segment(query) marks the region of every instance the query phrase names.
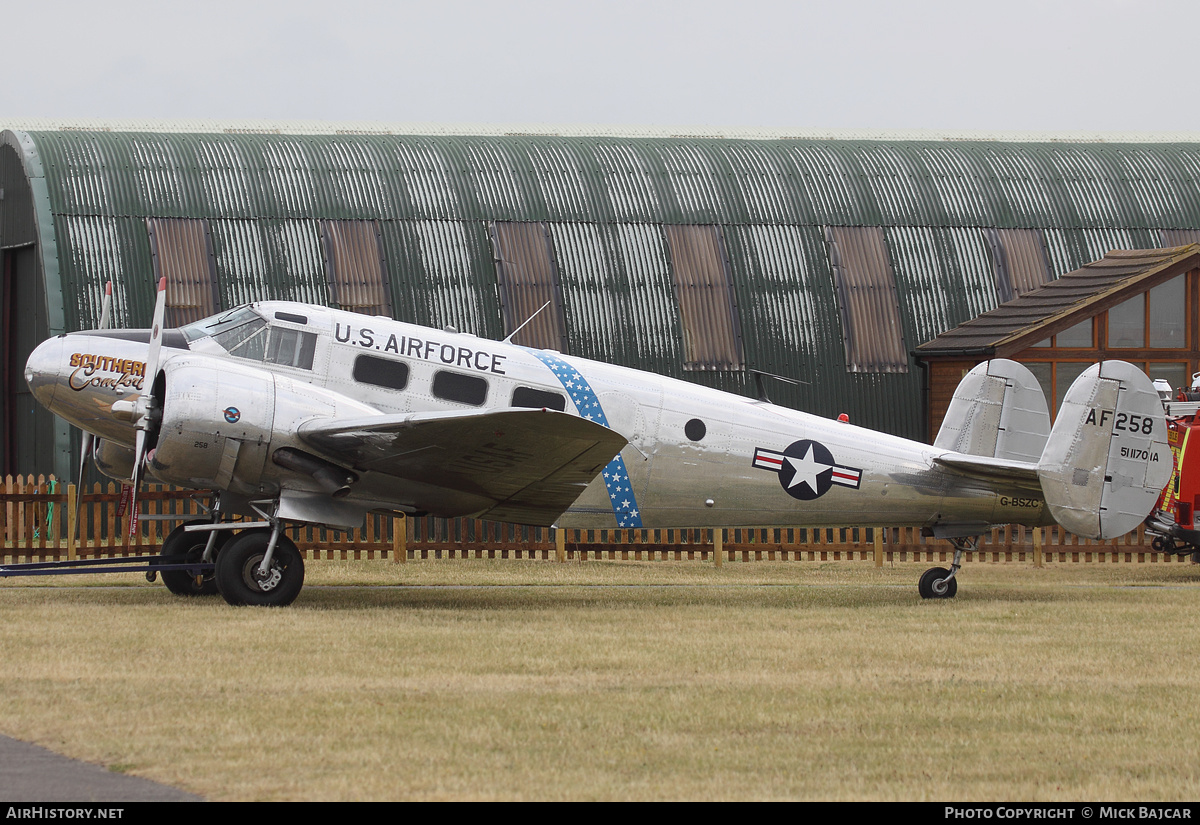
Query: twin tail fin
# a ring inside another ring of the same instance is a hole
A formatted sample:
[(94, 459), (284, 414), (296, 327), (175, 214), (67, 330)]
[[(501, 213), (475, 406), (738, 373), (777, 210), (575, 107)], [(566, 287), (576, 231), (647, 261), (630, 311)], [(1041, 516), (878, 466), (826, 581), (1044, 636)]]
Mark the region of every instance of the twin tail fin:
[(939, 457), (939, 463), (1000, 479), (1038, 481), (1051, 516), (1061, 525), (1080, 536), (1099, 540), (1120, 536), (1137, 527), (1152, 510), (1172, 471), (1164, 410), (1150, 379), (1139, 369), (1123, 361), (1106, 361), (1087, 368), (1069, 388), (1051, 429), (1045, 400), (1036, 377), (1023, 364), (996, 358), (972, 369), (958, 386), (934, 445), (952, 452)]

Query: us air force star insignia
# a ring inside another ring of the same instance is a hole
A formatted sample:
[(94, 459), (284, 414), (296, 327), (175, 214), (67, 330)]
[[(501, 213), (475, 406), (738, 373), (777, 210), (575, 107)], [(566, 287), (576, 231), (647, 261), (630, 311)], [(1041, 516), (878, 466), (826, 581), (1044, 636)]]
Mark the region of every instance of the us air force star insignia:
[(755, 467), (776, 471), (782, 488), (790, 495), (801, 500), (812, 500), (824, 494), (835, 484), (858, 489), (861, 479), (861, 470), (836, 464), (831, 453), (823, 444), (810, 440), (799, 440), (791, 444), (781, 453), (761, 448), (756, 449), (753, 463)]

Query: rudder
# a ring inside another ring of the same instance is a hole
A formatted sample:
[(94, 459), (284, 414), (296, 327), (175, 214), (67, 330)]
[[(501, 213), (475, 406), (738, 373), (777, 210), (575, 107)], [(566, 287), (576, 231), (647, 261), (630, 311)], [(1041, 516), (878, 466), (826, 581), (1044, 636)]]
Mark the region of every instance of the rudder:
[(1170, 475), (1172, 465), (1162, 404), (1149, 378), (1140, 369), (1122, 361), (1106, 361), (1089, 367), (1076, 379), (1067, 392), (1037, 468), (1038, 475), (1049, 510), (1057, 522), (1075, 534), (1095, 540), (1120, 536), (1134, 529), (1149, 515)]
[(1022, 364), (1006, 359), (993, 359), (978, 365), (965, 375), (956, 388), (933, 446), (965, 454), (1036, 463), (1042, 454), (1051, 429), (1046, 402), (1037, 378)]

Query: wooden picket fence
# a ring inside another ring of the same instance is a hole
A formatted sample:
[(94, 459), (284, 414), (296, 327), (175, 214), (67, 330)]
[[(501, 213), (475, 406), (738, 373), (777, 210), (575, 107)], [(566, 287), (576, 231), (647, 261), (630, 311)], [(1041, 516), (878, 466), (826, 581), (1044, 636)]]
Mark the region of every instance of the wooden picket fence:
[[(291, 527), (287, 533), (308, 559), (390, 559), (397, 562), (432, 558), (465, 559), (622, 560), (649, 561), (683, 560), (742, 561), (872, 561), (877, 565), (899, 562), (949, 563), (954, 553), (947, 542), (921, 536), (919, 528), (732, 528), (579, 530), (526, 527), (472, 519), (406, 518), (371, 514), (361, 530), (337, 531), (315, 527)], [(203, 494), (147, 484), (139, 494), (139, 528), (130, 536), (128, 516), (117, 517), (122, 491), (113, 482), (79, 494), (73, 486), (48, 477), (8, 477), (0, 485), (0, 536), (3, 540), (0, 560), (9, 562), (138, 555), (158, 552), (166, 535), (181, 521), (204, 517)], [(973, 561), (1033, 563), (1191, 563), (1188, 556), (1169, 556), (1153, 551), (1143, 528), (1117, 539), (1103, 542), (1083, 539), (1057, 527), (1034, 529), (1014, 525), (992, 529), (966, 558)]]

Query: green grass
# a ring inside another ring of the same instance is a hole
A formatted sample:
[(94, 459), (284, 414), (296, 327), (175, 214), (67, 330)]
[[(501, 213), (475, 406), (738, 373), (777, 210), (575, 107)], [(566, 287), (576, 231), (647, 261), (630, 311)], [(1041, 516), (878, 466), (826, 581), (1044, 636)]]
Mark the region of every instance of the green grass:
[(1200, 796), (1200, 715), (1192, 711), (1191, 691), (1200, 678), (1200, 570), (1190, 565), (967, 565), (955, 601), (923, 602), (916, 596), (917, 563), (876, 570), (870, 563), (789, 563), (611, 562), (310, 562), (307, 588), (287, 610), (232, 609), (218, 599), (180, 600), (132, 576), (87, 577), (82, 588), (62, 578), (0, 582), (0, 732), (216, 799), (686, 799), (1189, 800)]

